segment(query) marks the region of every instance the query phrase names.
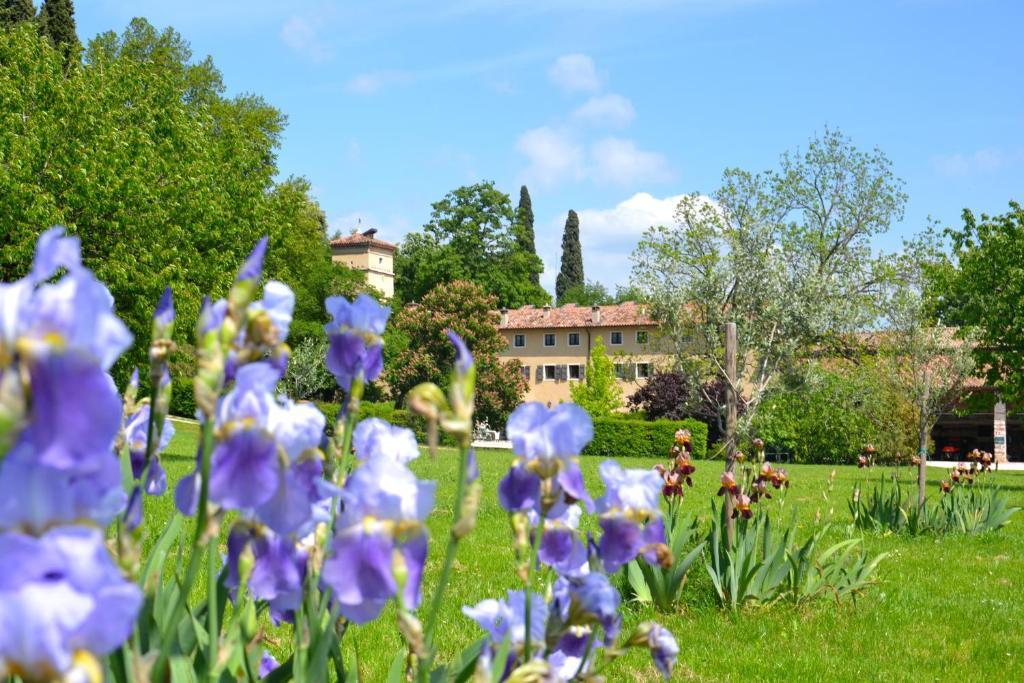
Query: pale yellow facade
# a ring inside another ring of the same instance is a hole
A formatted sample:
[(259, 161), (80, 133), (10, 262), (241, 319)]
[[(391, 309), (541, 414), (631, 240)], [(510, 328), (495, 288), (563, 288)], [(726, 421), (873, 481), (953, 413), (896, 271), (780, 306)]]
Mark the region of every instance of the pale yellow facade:
[(378, 246), (376, 240), (359, 243), (345, 244), (332, 243), (332, 260), (365, 273), (368, 284), (381, 292), (387, 300), (394, 296), (394, 248)]
[(590, 353), (597, 337), (601, 337), (609, 357), (615, 365), (624, 400), (633, 394), (658, 369), (663, 369), (671, 363), (671, 357), (657, 348), (657, 325), (635, 325), (607, 326), (590, 325), (578, 327), (539, 327), (527, 329), (500, 329), (507, 345), (502, 354), (503, 358), (520, 360), (529, 386), (524, 400), (554, 405), (571, 401), (570, 385), (584, 380)]

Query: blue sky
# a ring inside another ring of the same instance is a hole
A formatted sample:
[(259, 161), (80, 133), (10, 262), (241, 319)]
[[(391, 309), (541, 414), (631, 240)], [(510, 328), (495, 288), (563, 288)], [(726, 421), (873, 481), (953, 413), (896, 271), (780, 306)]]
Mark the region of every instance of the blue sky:
[(381, 237), (396, 241), (428, 220), (431, 204), (457, 185), (492, 179), (516, 200), (520, 183), (529, 185), (536, 217), (538, 249), (547, 266), (542, 282), (553, 290), (565, 213), (571, 208), (580, 212), (586, 276), (612, 286), (629, 278), (628, 256), (644, 227), (670, 220), (676, 196), (688, 191), (712, 192), (724, 168), (769, 169), (783, 150), (799, 147), (827, 125), (846, 131), (860, 148), (879, 147), (888, 154), (910, 197), (904, 220), (876, 245), (889, 250), (923, 227), (928, 216), (956, 225), (962, 208), (1002, 213), (1010, 199), (1024, 200), (1024, 41), (1020, 37), (1024, 3), (942, 0), (815, 2), (808, 0), (546, 0), (494, 0), (345, 2), (341, 0), (79, 0), (75, 9), (82, 40), (104, 30), (122, 30), (134, 15), (180, 31), (199, 56), (212, 55), (231, 92), (258, 92), (290, 117), (279, 160), (282, 173), (307, 176), (334, 229), (348, 230), (357, 222), (381, 228)]

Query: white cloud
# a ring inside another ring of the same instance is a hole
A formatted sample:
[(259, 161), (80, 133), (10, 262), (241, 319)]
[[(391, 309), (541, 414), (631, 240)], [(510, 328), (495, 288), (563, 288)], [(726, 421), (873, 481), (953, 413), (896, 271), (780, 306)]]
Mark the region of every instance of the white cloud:
[(675, 211), (679, 203), (685, 195), (675, 195), (659, 199), (647, 192), (639, 192), (612, 207), (605, 209), (585, 209), (578, 212), (581, 225), (581, 234), (598, 241), (620, 238), (625, 236), (636, 237), (652, 226), (673, 224)]
[(989, 147), (967, 154), (958, 153), (950, 155), (932, 157), (932, 164), (943, 174), (953, 176), (960, 176), (997, 171), (1024, 158), (1024, 152), (1011, 153), (1000, 149)]
[(583, 148), (564, 132), (546, 126), (528, 130), (519, 137), (516, 144), (516, 149), (528, 159), (528, 165), (523, 174), (527, 181), (547, 186), (552, 186), (564, 180), (579, 180), (582, 176)]
[(612, 127), (623, 127), (632, 121), (636, 113), (631, 101), (622, 95), (614, 94), (593, 96), (572, 112), (571, 119), (576, 122), (595, 126)]
[(592, 58), (580, 52), (559, 57), (548, 70), (548, 75), (551, 81), (567, 92), (594, 92), (600, 89), (601, 81), (596, 71)]
[(591, 146), (589, 159), (592, 177), (599, 183), (627, 186), (631, 184), (651, 182), (664, 182), (672, 179), (674, 174), (667, 160), (662, 154), (639, 149), (631, 139), (609, 137), (597, 141)]
[(283, 25), (281, 31), (281, 37), (285, 44), (293, 50), (314, 62), (319, 63), (330, 59), (333, 55), (331, 48), (320, 38), (317, 26), (309, 20), (300, 16), (291, 16)]
[(374, 95), (387, 86), (407, 83), (411, 79), (408, 73), (401, 71), (376, 71), (357, 75), (349, 80), (345, 85), (345, 89), (348, 93), (358, 95)]

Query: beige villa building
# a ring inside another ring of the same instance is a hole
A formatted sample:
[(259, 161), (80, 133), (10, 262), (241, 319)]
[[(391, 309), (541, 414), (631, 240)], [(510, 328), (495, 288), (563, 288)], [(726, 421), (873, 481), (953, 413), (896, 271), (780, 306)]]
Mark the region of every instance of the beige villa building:
[(571, 401), (569, 385), (584, 378), (591, 348), (598, 337), (602, 339), (609, 356), (615, 364), (617, 377), (626, 399), (651, 376), (655, 368), (669, 364), (670, 356), (658, 350), (656, 342), (657, 322), (647, 314), (643, 306), (630, 302), (614, 305), (586, 307), (569, 304), (559, 307), (543, 306), (501, 310), (499, 329), (508, 344), (501, 357), (520, 360), (529, 387), (524, 400), (554, 404)]
[(394, 256), (396, 245), (376, 238), (377, 229), (372, 228), (361, 232), (356, 232), (330, 241), (332, 260), (365, 273), (368, 284), (383, 293), (386, 300), (394, 297)]

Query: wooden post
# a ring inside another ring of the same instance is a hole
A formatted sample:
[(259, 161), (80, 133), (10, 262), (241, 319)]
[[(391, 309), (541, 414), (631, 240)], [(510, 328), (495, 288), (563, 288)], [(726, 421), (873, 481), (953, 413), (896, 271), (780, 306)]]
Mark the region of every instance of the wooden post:
[(928, 405), (930, 390), (931, 370), (926, 368), (924, 372), (924, 383), (922, 401), (920, 408), (919, 435), (919, 446), (918, 497), (918, 507), (923, 506), (925, 501), (926, 487), (926, 472), (928, 452), (927, 448), (928, 432)]
[[(738, 397), (735, 389), (737, 382), (737, 328), (734, 322), (725, 323), (725, 344), (724, 363), (727, 384), (726, 389), (726, 456), (726, 472), (734, 472), (737, 452), (736, 437), (736, 425), (738, 410)], [(727, 495), (724, 502), (727, 521), (727, 537), (730, 548), (733, 544), (735, 536), (735, 521), (732, 515), (734, 506), (732, 497)]]

